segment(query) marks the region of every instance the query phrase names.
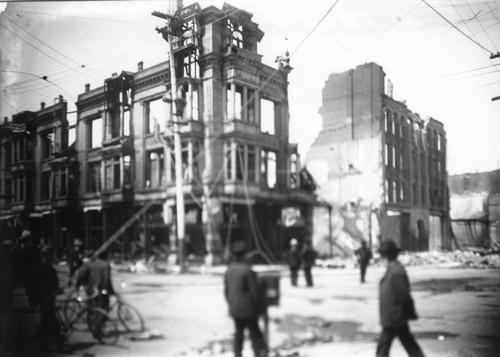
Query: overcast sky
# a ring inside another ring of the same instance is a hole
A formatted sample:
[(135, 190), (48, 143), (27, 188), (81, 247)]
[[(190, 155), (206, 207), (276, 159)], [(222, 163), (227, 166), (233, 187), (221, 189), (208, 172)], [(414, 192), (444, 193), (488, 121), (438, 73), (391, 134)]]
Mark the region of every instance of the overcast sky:
[[(382, 66), (388, 79), (394, 84), (394, 98), (406, 101), (408, 108), (424, 117), (430, 116), (444, 123), (448, 141), (448, 170), (450, 174), (494, 170), (500, 167), (500, 100), (492, 101), (493, 97), (500, 96), (500, 58), (490, 59), (490, 54), (500, 51), (500, 1), (456, 0), (316, 0), (228, 0), (230, 4), (254, 14), (253, 19), (265, 34), (258, 48), (266, 64), (275, 66), (274, 59), (287, 50), (291, 53), (291, 64), (294, 69), (289, 76), (290, 132), (291, 141), (299, 143), (299, 150), (303, 158), (321, 128), (321, 118), (317, 111), (321, 105), (321, 91), (330, 73), (342, 72), (372, 61)], [(69, 100), (70, 110), (75, 110), (74, 102), (89, 82), (92, 88), (102, 86), (104, 80), (114, 72), (125, 70), (136, 72), (139, 60), (149, 67), (167, 59), (167, 44), (154, 29), (165, 24), (162, 20), (151, 15), (152, 10), (167, 12), (169, 1), (122, 1), (118, 2), (64, 1), (58, 2), (9, 2), (0, 4), (0, 9), (5, 9), (0, 18), (0, 79), (1, 89), (0, 110), (2, 118), (24, 110), (38, 110), (41, 101), (50, 105), (60, 93)], [(198, 1), (202, 8), (212, 5), (221, 9), (224, 1)], [(193, 3), (185, 0), (185, 6)]]

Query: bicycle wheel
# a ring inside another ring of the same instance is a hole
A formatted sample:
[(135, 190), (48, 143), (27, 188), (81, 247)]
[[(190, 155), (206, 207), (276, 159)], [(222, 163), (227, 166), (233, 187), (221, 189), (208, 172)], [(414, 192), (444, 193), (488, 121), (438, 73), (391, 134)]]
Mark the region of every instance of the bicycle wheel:
[(66, 324), (71, 326), (74, 330), (79, 331), (87, 331), (88, 325), (85, 320), (85, 315), (84, 311), (85, 307), (85, 303), (75, 299), (71, 299), (64, 302), (63, 308), (63, 314)]
[(140, 313), (136, 309), (129, 305), (125, 303), (119, 303), (118, 305), (117, 312), (119, 320), (128, 332), (140, 332), (144, 331), (144, 322), (142, 317)]
[(91, 308), (88, 312), (88, 316), (87, 320), (90, 331), (94, 337), (100, 342), (104, 344), (111, 345), (115, 345), (118, 339), (118, 329), (115, 322), (110, 318), (106, 311), (100, 308)]

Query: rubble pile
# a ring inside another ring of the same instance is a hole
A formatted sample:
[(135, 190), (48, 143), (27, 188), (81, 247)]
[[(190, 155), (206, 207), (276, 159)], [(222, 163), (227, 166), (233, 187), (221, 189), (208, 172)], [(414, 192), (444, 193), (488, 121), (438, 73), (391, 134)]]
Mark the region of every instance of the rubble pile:
[(500, 268), (500, 254), (495, 251), (488, 251), (484, 250), (480, 251), (464, 250), (457, 250), (452, 252), (433, 251), (425, 252), (404, 252), (400, 254), (399, 260), (405, 265), (409, 266), (432, 265), (442, 265), (462, 267), (481, 268)]

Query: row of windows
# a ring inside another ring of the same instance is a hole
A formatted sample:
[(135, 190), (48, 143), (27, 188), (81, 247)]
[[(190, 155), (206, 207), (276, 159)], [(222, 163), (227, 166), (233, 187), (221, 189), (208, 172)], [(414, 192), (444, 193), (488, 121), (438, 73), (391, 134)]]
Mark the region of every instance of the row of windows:
[[(240, 181), (258, 183), (270, 188), (275, 188), (277, 180), (277, 152), (261, 149), (255, 146), (231, 142), (226, 142), (224, 146), (225, 153), (224, 164), (226, 180)], [(90, 162), (87, 166), (87, 175), (86, 192), (91, 193), (96, 193), (102, 190), (115, 190), (123, 186), (128, 188), (131, 183), (132, 161), (129, 155), (122, 158), (116, 157), (104, 160), (104, 168), (102, 172), (101, 161)], [(157, 188), (164, 187), (165, 183), (175, 181), (175, 161), (173, 157), (173, 149), (169, 148), (166, 156), (163, 149), (156, 149), (147, 152), (144, 175), (145, 188)], [(199, 143), (193, 142), (191, 143), (183, 143), (182, 153), (183, 181), (188, 182), (194, 180), (201, 184), (200, 169)], [(296, 154), (290, 157), (291, 176), (296, 177), (298, 164)], [(293, 181), (292, 188), (297, 184)]]
[(413, 125), (413, 130), (416, 134), (414, 140), (422, 139), (422, 135), (427, 135), (427, 141), (429, 146), (439, 151), (444, 150), (444, 135), (436, 130), (429, 129), (427, 133), (423, 131), (417, 123), (410, 120), (405, 117), (399, 117), (398, 113), (393, 113), (387, 110), (384, 110), (384, 129), (386, 133), (395, 135), (397, 137), (404, 139), (407, 134), (407, 128)]

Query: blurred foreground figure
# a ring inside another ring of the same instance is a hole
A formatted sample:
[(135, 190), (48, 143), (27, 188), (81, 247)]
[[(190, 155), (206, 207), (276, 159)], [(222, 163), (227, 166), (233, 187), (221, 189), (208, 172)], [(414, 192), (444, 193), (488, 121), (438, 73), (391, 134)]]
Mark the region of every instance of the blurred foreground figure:
[(376, 357), (388, 357), (393, 338), (398, 337), (410, 357), (426, 357), (415, 340), (409, 329), (408, 321), (417, 319), (418, 317), (416, 313), (413, 300), (410, 291), (410, 283), (405, 268), (397, 259), (400, 250), (394, 241), (390, 240), (386, 240), (381, 243), (379, 251), (382, 257), (387, 259), (387, 269), (385, 274), (380, 281), (379, 301), (382, 330), (377, 347)]
[(255, 357), (262, 357), (266, 356), (266, 350), (263, 336), (258, 323), (258, 319), (262, 309), (264, 302), (260, 300), (258, 277), (245, 258), (246, 248), (244, 242), (235, 242), (232, 247), (232, 260), (229, 264), (224, 276), (224, 292), (229, 308), (229, 314), (233, 319), (235, 324), (234, 347), (234, 357), (241, 357), (243, 346), (245, 329), (249, 329), (251, 342)]

